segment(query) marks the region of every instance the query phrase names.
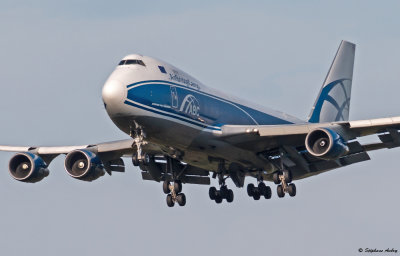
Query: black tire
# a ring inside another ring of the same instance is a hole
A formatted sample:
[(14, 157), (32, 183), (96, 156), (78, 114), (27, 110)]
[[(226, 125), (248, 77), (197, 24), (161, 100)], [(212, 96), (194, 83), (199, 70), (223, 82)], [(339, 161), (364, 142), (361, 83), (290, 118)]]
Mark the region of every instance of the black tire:
[(288, 192), (291, 197), (294, 197), (296, 194), (296, 188), (295, 184), (292, 183), (288, 185)]
[(247, 188), (247, 192), (249, 197), (252, 197), (254, 194), (255, 187), (254, 184), (250, 183), (251, 184), (248, 184)]
[(283, 173), (285, 181), (287, 184), (292, 182), (292, 176), (291, 171), (287, 170), (286, 169)]
[(263, 195), (266, 193), (266, 187), (267, 187), (264, 182), (260, 182), (258, 185), (258, 190), (262, 196)]
[(214, 187), (210, 187), (209, 190), (209, 196), (211, 200), (215, 200), (216, 199), (217, 189)]
[(261, 196), (260, 191), (259, 193), (258, 189), (256, 189), (253, 194), (253, 199), (255, 200), (259, 200)]
[(233, 202), (234, 198), (234, 194), (232, 190), (230, 189), (229, 188), (226, 199), (228, 203), (229, 203)]
[(182, 190), (182, 185), (181, 181), (177, 180), (174, 182), (174, 187), (175, 193), (180, 193)]
[(222, 186), (220, 189), (220, 196), (224, 199), (226, 199), (228, 195), (228, 188), (226, 186)]
[(285, 195), (285, 191), (284, 193), (283, 186), (282, 185), (278, 185), (277, 188), (277, 193), (279, 198), (283, 198)]
[(165, 194), (169, 194), (171, 192), (169, 187), (170, 183), (169, 181), (164, 181), (163, 184), (163, 191)]
[(266, 186), (265, 191), (265, 193), (263, 195), (265, 199), (270, 199), (272, 196), (272, 192), (270, 187), (268, 186)]
[(184, 193), (181, 193), (177, 195), (177, 201), (180, 206), (185, 206), (186, 202), (186, 197)]
[(173, 207), (175, 203), (174, 202), (172, 198), (172, 195), (170, 194), (168, 194), (166, 198), (166, 200), (168, 207)]
[(276, 184), (280, 184), (281, 182), (279, 178), (279, 175), (281, 175), (281, 172), (279, 171), (277, 171), (273, 173), (273, 182)]
[(217, 196), (216, 194), (215, 202), (218, 204), (222, 203), (223, 198), (218, 194)]
[(139, 166), (140, 163), (139, 162), (137, 154), (133, 154), (135, 155), (132, 155), (132, 164), (135, 166)]

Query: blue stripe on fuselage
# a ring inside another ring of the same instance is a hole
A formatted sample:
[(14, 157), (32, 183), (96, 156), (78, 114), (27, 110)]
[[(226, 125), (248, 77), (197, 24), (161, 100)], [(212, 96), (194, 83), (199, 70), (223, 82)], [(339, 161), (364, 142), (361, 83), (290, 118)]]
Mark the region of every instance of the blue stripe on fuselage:
[(180, 84), (162, 80), (148, 80), (131, 84), (127, 86), (128, 92), (126, 104), (130, 105), (134, 104), (137, 107), (139, 103), (141, 108), (145, 108), (150, 111), (165, 115), (200, 126), (204, 128), (212, 126), (217, 127), (222, 124), (245, 125), (253, 125), (257, 124), (266, 125), (291, 124), (291, 122), (267, 114), (213, 95), (199, 91), (199, 90)]
[(209, 126), (204, 124), (200, 124), (196, 122), (195, 122), (182, 118), (172, 115), (161, 112), (154, 109), (139, 105), (132, 102), (126, 100), (124, 103), (131, 106), (135, 107), (152, 112), (158, 114), (172, 118), (174, 118), (181, 121), (187, 122), (193, 125), (203, 128), (214, 130), (221, 130), (221, 128), (214, 126)]

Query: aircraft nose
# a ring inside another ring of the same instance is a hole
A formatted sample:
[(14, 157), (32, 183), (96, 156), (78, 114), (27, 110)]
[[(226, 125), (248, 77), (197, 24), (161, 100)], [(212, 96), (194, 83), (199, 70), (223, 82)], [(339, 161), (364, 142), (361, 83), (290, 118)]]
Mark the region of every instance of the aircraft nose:
[(116, 80), (108, 80), (104, 85), (102, 91), (102, 97), (107, 109), (116, 107), (117, 106), (121, 104), (125, 100), (126, 96), (126, 89), (120, 81)]

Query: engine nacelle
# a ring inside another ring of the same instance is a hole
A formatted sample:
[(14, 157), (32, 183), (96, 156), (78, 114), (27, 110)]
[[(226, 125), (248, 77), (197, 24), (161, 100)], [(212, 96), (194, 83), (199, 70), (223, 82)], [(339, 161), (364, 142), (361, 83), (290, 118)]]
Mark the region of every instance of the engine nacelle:
[(104, 168), (102, 163), (98, 156), (92, 152), (87, 150), (74, 150), (67, 155), (65, 161), (65, 168), (68, 174), (72, 177), (81, 180), (88, 181), (92, 181), (97, 179), (105, 174)]
[(310, 132), (307, 136), (305, 140), (306, 149), (312, 156), (327, 160), (333, 160), (338, 158), (348, 153), (349, 149), (344, 140), (339, 134), (332, 130), (327, 128), (320, 128)]
[(28, 152), (18, 153), (11, 158), (9, 162), (9, 172), (12, 177), (17, 180), (23, 182), (34, 183), (40, 181), (49, 175), (49, 170), (47, 169), (47, 165), (42, 158), (32, 153)]

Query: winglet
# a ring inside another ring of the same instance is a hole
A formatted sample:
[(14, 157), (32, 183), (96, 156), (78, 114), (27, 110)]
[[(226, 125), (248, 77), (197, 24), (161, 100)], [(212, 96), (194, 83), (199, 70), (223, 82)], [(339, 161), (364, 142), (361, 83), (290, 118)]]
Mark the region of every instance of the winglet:
[(342, 41), (339, 47), (322, 87), (309, 116), (308, 121), (312, 123), (343, 121), (348, 121), (349, 115), (353, 71), (355, 51), (355, 44), (346, 41)]

